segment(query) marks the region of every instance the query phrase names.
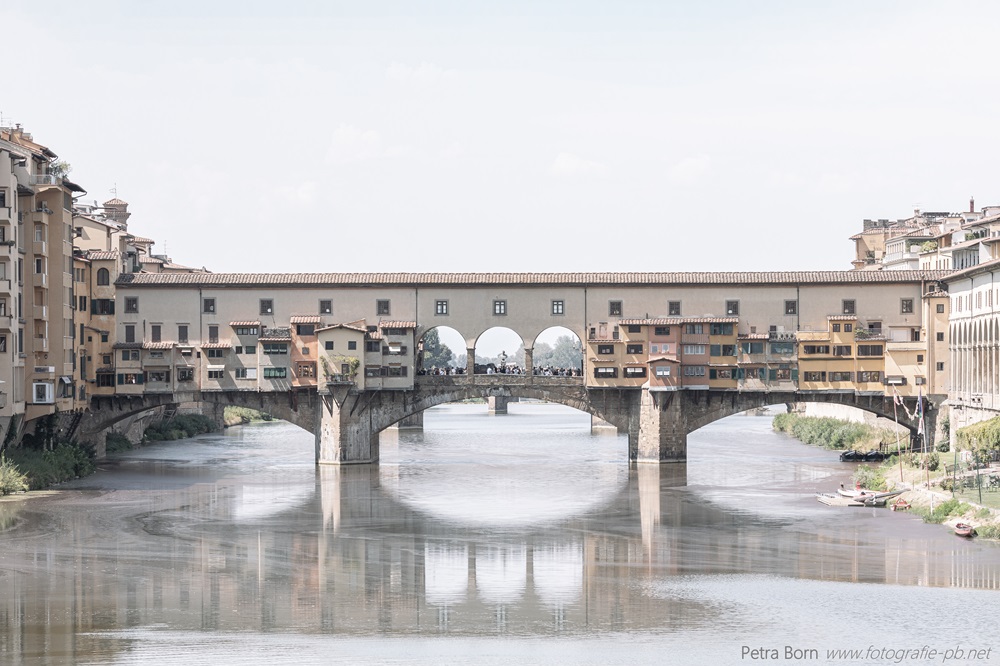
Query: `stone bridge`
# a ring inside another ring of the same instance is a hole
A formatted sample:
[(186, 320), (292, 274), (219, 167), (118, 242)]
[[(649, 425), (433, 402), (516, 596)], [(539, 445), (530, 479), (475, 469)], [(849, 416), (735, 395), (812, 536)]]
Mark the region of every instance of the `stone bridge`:
[[(642, 388), (588, 388), (581, 377), (550, 377), (514, 375), (459, 375), (451, 376), (419, 376), (413, 390), (386, 391), (382, 390), (357, 391), (352, 384), (331, 384), (319, 388), (279, 392), (217, 391), (153, 394), (131, 397), (95, 398), (90, 411), (80, 424), (78, 439), (92, 442), (116, 422), (146, 411), (189, 403), (212, 404), (211, 411), (220, 423), (225, 405), (251, 407), (292, 423), (315, 434), (317, 464), (370, 464), (379, 461), (379, 433), (392, 425), (406, 422), (434, 405), (473, 399), (485, 399), (501, 409), (507, 400), (515, 398), (538, 399), (566, 405), (607, 421), (628, 437), (628, 459), (640, 462), (682, 462), (687, 458), (687, 434), (718, 420), (756, 407), (807, 402), (835, 403), (855, 407), (885, 418), (893, 419), (893, 399), (878, 395), (859, 395), (853, 392), (753, 391), (714, 390), (653, 392)], [(938, 408), (945, 396), (924, 396), (924, 426), (927, 433), (935, 433)], [(917, 398), (904, 398), (906, 409), (900, 409), (900, 423), (915, 434), (919, 425), (905, 414), (916, 413)]]

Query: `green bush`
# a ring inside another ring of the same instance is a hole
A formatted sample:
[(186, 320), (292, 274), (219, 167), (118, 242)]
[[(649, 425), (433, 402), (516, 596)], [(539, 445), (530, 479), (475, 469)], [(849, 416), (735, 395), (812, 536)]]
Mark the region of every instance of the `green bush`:
[(27, 491), (29, 486), (28, 480), (24, 474), (19, 471), (17, 467), (4, 456), (0, 455), (0, 495), (5, 495), (13, 493)]
[(930, 523), (942, 523), (950, 517), (964, 514), (972, 508), (968, 504), (952, 498), (936, 506), (933, 511), (928, 507), (915, 507), (915, 512), (922, 517), (925, 522)]
[(894, 441), (895, 435), (887, 430), (879, 429), (863, 424), (825, 417), (806, 417), (796, 414), (787, 413), (776, 415), (772, 422), (773, 429), (790, 435), (807, 444), (840, 450), (855, 448), (872, 448), (873, 443), (881, 441)]
[(879, 491), (885, 491), (887, 488), (884, 469), (861, 464), (857, 469), (852, 477), (855, 482), (862, 488)]
[(43, 489), (55, 484), (94, 473), (93, 452), (74, 443), (61, 443), (53, 450), (41, 451), (21, 448), (10, 452), (10, 459), (24, 475), (31, 490)]
[(991, 524), (976, 527), (977, 537), (989, 539), (1000, 539), (1000, 525)]
[(128, 438), (119, 433), (109, 432), (106, 436), (106, 453), (110, 454), (133, 449), (134, 447)]
[(249, 408), (232, 406), (226, 406), (224, 412), (224, 422), (226, 426), (245, 424), (257, 421), (270, 421), (274, 418), (270, 414)]
[(144, 439), (148, 441), (168, 441), (185, 438), (214, 431), (216, 427), (214, 421), (208, 417), (198, 414), (181, 414), (167, 421), (152, 425), (144, 432)]

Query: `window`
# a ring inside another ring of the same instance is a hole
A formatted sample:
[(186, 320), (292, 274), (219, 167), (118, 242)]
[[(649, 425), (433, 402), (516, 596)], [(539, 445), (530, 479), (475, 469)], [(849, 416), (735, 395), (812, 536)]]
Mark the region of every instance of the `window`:
[(871, 357), (881, 357), (883, 354), (883, 345), (866, 345), (858, 344), (857, 355), (860, 357), (864, 356)]
[(668, 316), (681, 316), (681, 301), (668, 301)]
[(170, 370), (156, 370), (147, 372), (147, 378), (148, 382), (166, 383), (170, 382)]
[(124, 309), (125, 313), (139, 313), (138, 302), (138, 297), (125, 297), (124, 302)]
[(407, 368), (400, 366), (391, 366), (389, 367), (383, 367), (384, 372), (385, 376), (392, 377), (407, 377)]
[(749, 354), (764, 354), (764, 342), (755, 342), (751, 341), (742, 343), (741, 347), (743, 352)]
[(324, 342), (324, 348), (325, 350), (330, 351), (334, 350), (334, 341), (330, 340), (328, 340)]
[(733, 369), (709, 369), (709, 379), (733, 379)]
[(263, 353), (269, 355), (288, 354), (288, 347), (287, 343), (266, 343), (262, 343)]
[(831, 331), (835, 333), (841, 332), (841, 324), (837, 323), (833, 323), (831, 326)]
[(714, 323), (710, 325), (710, 335), (733, 335), (733, 324), (729, 323)]
[(122, 361), (138, 361), (140, 357), (140, 353), (138, 349), (134, 349), (130, 350), (122, 350), (121, 357)]
[(332, 314), (332, 300), (319, 300), (319, 314)]
[(283, 367), (265, 367), (263, 370), (263, 375), (264, 379), (283, 379), (287, 377), (287, 368)]
[(690, 344), (686, 345), (683, 345), (683, 354), (688, 355), (702, 355), (706, 353), (706, 345), (700, 344)]
[(107, 332), (101, 332), (100, 337), (102, 343), (107, 343), (109, 340), (109, 336)]
[(108, 286), (110, 283), (110, 271), (106, 268), (100, 268), (97, 272), (97, 285), (102, 286)]
[(852, 356), (852, 349), (851, 345), (837, 345), (833, 347), (833, 356)]
[(826, 372), (816, 371), (807, 371), (803, 373), (804, 381), (809, 382), (826, 382)]
[(435, 314), (441, 316), (446, 316), (449, 314), (448, 305), (448, 300), (435, 300)]
[(307, 346), (302, 346), (301, 351), (302, 355), (310, 355), (310, 348)]
[(943, 371), (944, 369), (944, 362), (937, 362), (936, 365), (936, 370), (939, 371)]
[(942, 332), (937, 332), (936, 335), (936, 341), (941, 342), (945, 341), (944, 340), (944, 333)]
[(91, 298), (91, 314), (98, 315), (111, 315), (115, 314), (114, 300), (110, 299), (95, 299)]
[(564, 306), (564, 300), (553, 300), (551, 303), (551, 315), (565, 315)]
[(143, 373), (118, 373), (118, 385), (134, 385), (143, 384)]
[(496, 316), (502, 316), (507, 314), (507, 304), (506, 300), (493, 300), (493, 314)]
[(347, 342), (348, 348), (348, 350), (357, 350), (357, 343), (355, 340), (351, 340)]
[(188, 343), (188, 325), (178, 325), (178, 343)]
[(386, 346), (383, 346), (382, 351), (383, 355), (405, 355), (407, 352), (407, 347), (404, 345), (395, 344), (391, 344)]
[(241, 367), (235, 369), (235, 379), (242, 379), (253, 380), (257, 378), (257, 368), (249, 368)]
[(221, 369), (209, 369), (207, 372), (208, 379), (220, 380), (224, 378), (225, 371)]
[(798, 305), (797, 300), (785, 300), (784, 307), (785, 315), (798, 315)]
[(390, 315), (390, 300), (386, 299), (378, 299), (376, 302), (376, 314), (381, 316), (383, 315), (385, 316)]
[(845, 323), (847, 324), (844, 324), (844, 332), (845, 332), (849, 333), (853, 331), (853, 324), (849, 323)]
[(203, 308), (202, 312), (206, 314), (214, 314), (216, 311), (216, 298), (203, 298)]
[(700, 335), (704, 334), (704, 328), (703, 324), (686, 324), (684, 329), (685, 334), (694, 335)]
[(315, 328), (316, 328), (314, 324), (296, 324), (296, 334), (299, 336), (311, 336), (315, 335)]
[(377, 366), (366, 366), (365, 371), (365, 377), (368, 378), (381, 377), (381, 368)]
[(125, 324), (124, 329), (125, 335), (124, 335), (126, 343), (135, 343), (135, 324)]
[(224, 349), (205, 349), (207, 359), (208, 358), (223, 358), (224, 354)]
[(846, 315), (852, 315), (856, 314), (856, 301), (852, 299), (842, 300), (842, 313)]
[(618, 375), (618, 367), (601, 366), (603, 367), (594, 367), (594, 378), (616, 378)]
[(705, 366), (683, 366), (683, 376), (700, 377), (705, 377)]
[(303, 378), (314, 378), (316, 374), (315, 364), (311, 363), (296, 363), (296, 375)]
[(259, 328), (256, 326), (235, 326), (234, 329), (236, 334), (238, 335), (257, 336), (259, 333)]
[(193, 372), (193, 368), (177, 368), (177, 380), (180, 382), (193, 381), (194, 377)]
[(245, 352), (244, 351), (242, 346), (236, 346), (235, 349), (235, 354), (237, 355), (241, 355)]
[(598, 345), (597, 352), (600, 355), (610, 355), (614, 354), (614, 345), (607, 344), (605, 345)]
[(643, 378), (647, 376), (647, 371), (645, 367), (625, 367), (623, 371), (623, 376), (626, 378)]
[(881, 383), (882, 379), (882, 371), (860, 371), (858, 374), (858, 383)]
[(259, 299), (259, 311), (261, 315), (268, 315), (273, 314), (274, 306), (273, 299)]
[(803, 354), (809, 355), (812, 354), (819, 354), (828, 355), (830, 352), (830, 345), (803, 345)]
[(655, 377), (667, 377), (671, 376), (671, 366), (667, 365), (661, 366), (655, 366)]
[(726, 301), (726, 313), (729, 315), (739, 315), (739, 301), (733, 300), (729, 301)]
[(161, 325), (157, 324), (152, 324), (150, 328), (151, 340), (153, 342), (161, 342)]
[(914, 384), (917, 385), (925, 385), (926, 383), (926, 378), (922, 377), (915, 377), (914, 380)]
[(626, 354), (643, 354), (643, 344), (626, 344)]
[(830, 382), (848, 382), (852, 381), (852, 373), (850, 372), (840, 371), (842, 372), (830, 372), (829, 377)]
[(609, 301), (609, 316), (622, 316), (623, 307), (622, 306), (622, 301), (618, 300)]
[(248, 355), (256, 355), (256, 345), (246, 345), (244, 348), (244, 353)]
[(900, 300), (901, 306), (901, 314), (913, 314), (914, 310), (914, 300), (911, 298), (906, 298)]
[(219, 340), (219, 325), (208, 325), (208, 335), (210, 343), (217, 343)]
[(924, 355), (920, 354), (919, 353), (916, 357), (916, 361), (919, 365), (920, 364), (924, 362)]
[(936, 307), (936, 313), (941, 314), (945, 313), (945, 308), (944, 304), (937, 304)]
[(654, 335), (659, 336), (670, 336), (670, 326), (654, 326)]
[(96, 387), (113, 387), (115, 384), (115, 378), (114, 374), (110, 373), (96, 373)]
[(366, 341), (365, 346), (365, 351), (372, 353), (381, 353), (381, 343), (377, 340), (373, 340), (371, 341)]
[(7, 352), (7, 335), (0, 335), (0, 353)]
[(78, 296), (78, 310), (82, 312), (86, 312), (87, 296)]

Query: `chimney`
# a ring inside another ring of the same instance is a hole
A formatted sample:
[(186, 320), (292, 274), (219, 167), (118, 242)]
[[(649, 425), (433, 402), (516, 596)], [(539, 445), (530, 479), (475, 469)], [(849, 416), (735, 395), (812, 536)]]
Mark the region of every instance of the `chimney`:
[(970, 213), (974, 213), (975, 212), (974, 203), (974, 197), (970, 197), (969, 207), (969, 211)]

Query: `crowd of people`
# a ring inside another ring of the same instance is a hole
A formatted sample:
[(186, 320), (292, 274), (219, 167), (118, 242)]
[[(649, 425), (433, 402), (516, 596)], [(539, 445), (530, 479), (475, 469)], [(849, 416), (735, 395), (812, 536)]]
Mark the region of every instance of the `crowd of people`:
[[(486, 365), (476, 364), (476, 374), (487, 374), (526, 375), (526, 369), (516, 364), (507, 364), (499, 365), (491, 363)], [(565, 368), (548, 365), (546, 366), (535, 366), (531, 372), (535, 376), (581, 377), (581, 372), (579, 368)], [(435, 366), (431, 368), (421, 368), (416, 374), (426, 376), (451, 376), (468, 374), (465, 367), (449, 367), (439, 368)]]

